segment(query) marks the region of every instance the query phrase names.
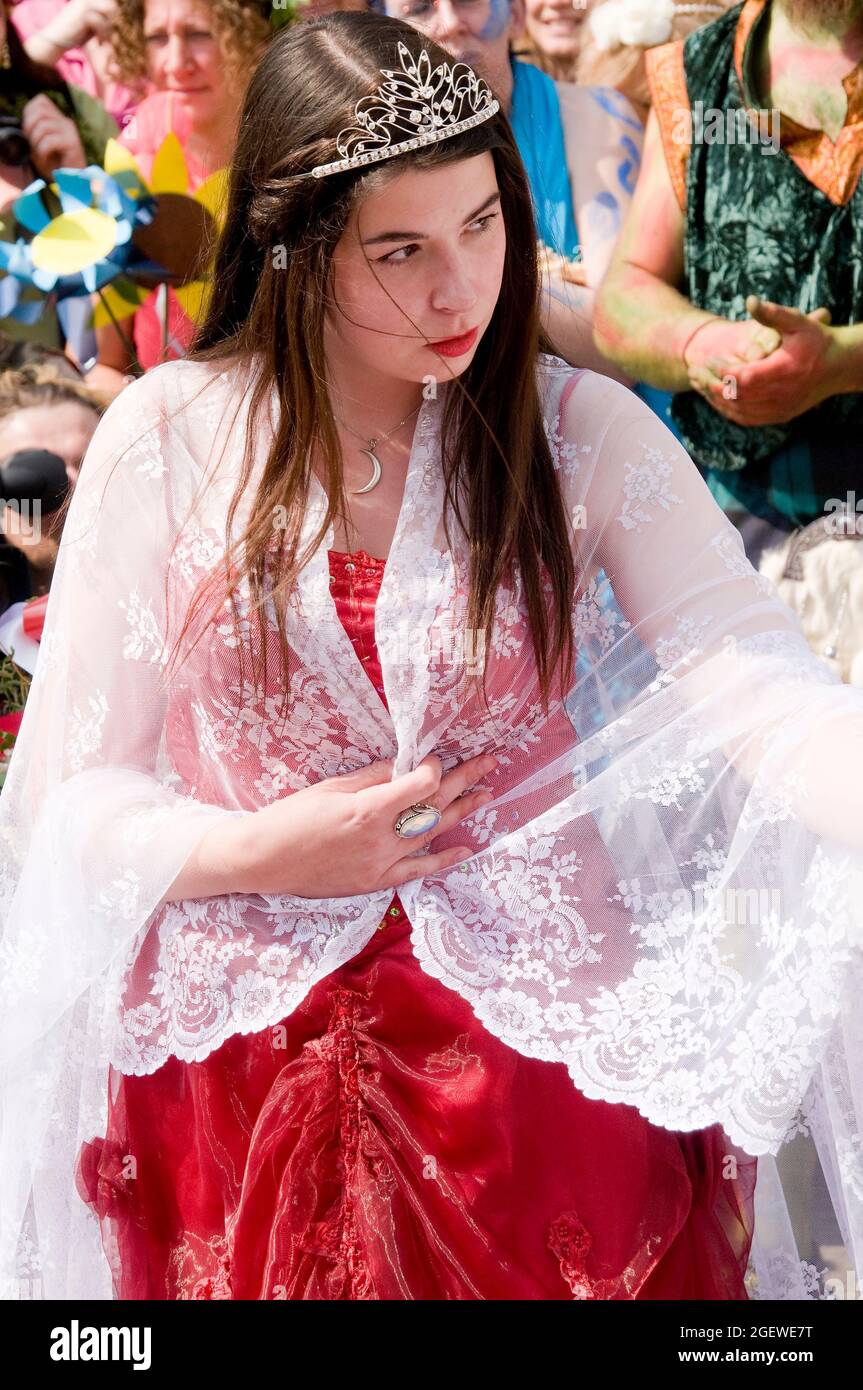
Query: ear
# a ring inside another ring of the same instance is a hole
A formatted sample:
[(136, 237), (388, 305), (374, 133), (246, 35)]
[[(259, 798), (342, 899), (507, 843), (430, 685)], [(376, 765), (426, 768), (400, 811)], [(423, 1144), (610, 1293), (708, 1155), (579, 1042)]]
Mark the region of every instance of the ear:
[(526, 13), (525, 0), (510, 0), (510, 26), (509, 33), (510, 39), (514, 39), (522, 37), (525, 32), (526, 22)]

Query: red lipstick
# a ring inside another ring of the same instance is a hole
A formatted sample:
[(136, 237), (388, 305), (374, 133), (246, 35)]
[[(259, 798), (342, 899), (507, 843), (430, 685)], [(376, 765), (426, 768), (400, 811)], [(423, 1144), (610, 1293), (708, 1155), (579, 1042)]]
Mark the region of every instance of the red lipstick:
[(442, 355), (456, 357), (465, 354), (473, 345), (477, 336), (478, 330), (475, 326), (465, 334), (457, 337), (440, 340), (431, 344), (434, 350)]

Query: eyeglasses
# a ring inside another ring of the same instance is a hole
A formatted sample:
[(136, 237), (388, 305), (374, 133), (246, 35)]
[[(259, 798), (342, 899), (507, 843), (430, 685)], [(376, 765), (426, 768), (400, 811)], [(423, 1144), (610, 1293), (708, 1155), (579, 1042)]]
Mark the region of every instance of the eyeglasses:
[[(388, 15), (401, 19), (419, 29), (432, 29), (438, 27), (443, 17), (442, 10), (442, 0), (385, 0), (385, 10)], [(447, 8), (474, 31), (481, 28), (487, 23), (491, 13), (492, 0), (446, 0)]]

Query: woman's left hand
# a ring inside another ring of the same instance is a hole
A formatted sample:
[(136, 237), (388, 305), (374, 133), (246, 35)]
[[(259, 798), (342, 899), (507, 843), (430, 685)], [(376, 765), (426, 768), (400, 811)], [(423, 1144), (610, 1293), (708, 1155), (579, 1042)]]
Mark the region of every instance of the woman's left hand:
[(81, 139), (73, 121), (62, 113), (46, 94), (40, 93), (27, 102), (23, 109), (21, 120), (22, 130), (31, 147), (31, 162), (42, 178), (50, 178), (57, 168), (86, 168), (86, 160)]

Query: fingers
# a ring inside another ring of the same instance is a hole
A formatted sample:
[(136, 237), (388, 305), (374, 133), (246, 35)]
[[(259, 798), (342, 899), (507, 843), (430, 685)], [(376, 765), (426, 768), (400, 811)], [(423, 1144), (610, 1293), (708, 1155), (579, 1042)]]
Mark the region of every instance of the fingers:
[(703, 369), (693, 367), (690, 372), (690, 382), (694, 390), (704, 397), (718, 413), (741, 425), (749, 426), (782, 423), (794, 417), (794, 407), (777, 395), (777, 387), (781, 379), (768, 360), (746, 367), (735, 380), (734, 392), (729, 391), (727, 382), (720, 381)]
[(451, 829), (472, 815), (483, 806), (495, 799), (493, 793), (485, 789), (480, 789), (456, 798), (451, 802), (434, 831), (431, 840)]
[(570, 283), (576, 284), (585, 288), (589, 288), (586, 268), (583, 263), (568, 261), (563, 264), (561, 273), (564, 280)]
[(753, 295), (748, 297), (746, 303), (747, 311), (755, 321), (767, 327), (777, 329), (780, 333), (798, 331), (802, 323), (806, 322), (807, 316), (796, 309), (775, 304)]
[(429, 753), (415, 769), (383, 785), (368, 787), (365, 799), (370, 809), (395, 816), (416, 801), (430, 801), (443, 811), (450, 802), (497, 764), (497, 760), (481, 754), (467, 760), (442, 776), (442, 762), (438, 755)]
[(394, 759), (389, 758), (376, 760), (367, 766), (346, 774), (324, 780), (339, 790), (350, 791), (358, 791), (371, 786), (390, 783)]
[(832, 314), (830, 310), (824, 306), (808, 313), (806, 317), (813, 321), (828, 325), (832, 324)]
[(439, 809), (443, 810), (475, 784), (480, 778), (493, 770), (498, 764), (498, 760), (490, 755), (477, 755), (452, 769), (442, 777), (436, 801)]
[[(68, 158), (73, 163), (73, 147), (69, 130), (70, 123), (49, 101), (47, 110), (41, 107), (31, 114), (26, 127), (22, 117), (22, 129), (28, 140), (37, 166), (56, 160), (62, 163)], [(36, 97), (31, 105), (41, 98)]]
[(689, 368), (689, 378), (691, 386), (701, 394), (710, 397), (715, 395), (722, 396), (724, 371), (722, 376), (710, 366), (700, 366), (694, 365)]
[(397, 888), (414, 879), (428, 876), (439, 872), (471, 857), (473, 852), (468, 846), (460, 846), (434, 853), (428, 853), (400, 860), (392, 867), (387, 876), (387, 882), (381, 886), (385, 888)]
[(438, 755), (430, 753), (410, 772), (365, 789), (363, 793), (364, 807), (372, 813), (392, 814), (393, 818), (414, 802), (428, 800), (440, 786), (442, 763)]
[(761, 360), (776, 351), (782, 342), (781, 334), (774, 329), (765, 329), (764, 331), (756, 334), (751, 342), (741, 355), (743, 361), (750, 362)]

